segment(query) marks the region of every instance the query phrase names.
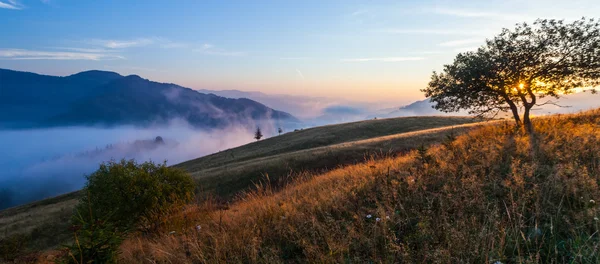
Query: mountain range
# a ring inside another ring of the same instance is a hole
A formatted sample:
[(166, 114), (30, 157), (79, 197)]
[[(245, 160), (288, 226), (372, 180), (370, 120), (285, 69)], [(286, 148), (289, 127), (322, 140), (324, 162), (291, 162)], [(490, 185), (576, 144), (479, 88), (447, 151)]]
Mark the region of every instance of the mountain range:
[(338, 98), (311, 96), (280, 94), (267, 94), (262, 92), (252, 91), (226, 90), (217, 90), (199, 89), (198, 91), (202, 93), (211, 94), (231, 98), (246, 98), (260, 102), (272, 108), (288, 112), (301, 119), (308, 119), (315, 118), (323, 114), (324, 108), (341, 105), (346, 105), (352, 102)]
[(454, 113), (448, 114), (437, 110), (433, 108), (434, 103), (433, 103), (428, 99), (416, 101), (407, 105), (395, 108), (391, 108), (379, 110), (377, 114), (372, 117), (381, 117), (385, 118), (390, 117), (415, 116), (430, 116), (453, 115), (463, 115), (459, 113)]
[(91, 70), (64, 77), (43, 75), (27, 72), (0, 69), (0, 127), (14, 128), (93, 125), (98, 126), (132, 125), (145, 126), (165, 124), (174, 119), (181, 119), (198, 128), (216, 128), (234, 124), (246, 124), (264, 120), (273, 120), (279, 122), (295, 122), (298, 120), (288, 113), (272, 109), (258, 102), (244, 98), (228, 98), (212, 94), (206, 94), (174, 84), (154, 82), (135, 75), (123, 76), (114, 72)]

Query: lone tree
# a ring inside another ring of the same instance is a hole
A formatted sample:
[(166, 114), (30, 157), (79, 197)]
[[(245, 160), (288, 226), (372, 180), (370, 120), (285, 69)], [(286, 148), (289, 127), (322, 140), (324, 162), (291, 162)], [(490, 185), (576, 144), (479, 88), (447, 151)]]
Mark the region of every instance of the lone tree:
[(254, 137), (257, 141), (260, 140), (263, 136), (263, 135), (260, 129), (260, 127), (257, 127), (257, 131), (256, 129)]
[(283, 132), (282, 128), (280, 127), (279, 126), (278, 131), (278, 132), (280, 136)]
[[(446, 112), (454, 112), (467, 108), (470, 114), (481, 116), (495, 116), (501, 112), (511, 111), (517, 126), (524, 125), (529, 134), (534, 132), (529, 115), (533, 107), (548, 104), (556, 104), (556, 101), (548, 100), (540, 103), (540, 99), (547, 97), (558, 99), (563, 95), (575, 92), (578, 88), (594, 88), (600, 84), (600, 23), (592, 19), (583, 18), (572, 23), (566, 23), (562, 20), (539, 19), (532, 24), (517, 24), (514, 30), (503, 29), (501, 33), (492, 39), (486, 40), (486, 44), (474, 51), (457, 54), (453, 64), (444, 66), (443, 72), (439, 73), (434, 72), (427, 88), (422, 90), (435, 104), (433, 108)], [(597, 90), (591, 89), (592, 94)]]

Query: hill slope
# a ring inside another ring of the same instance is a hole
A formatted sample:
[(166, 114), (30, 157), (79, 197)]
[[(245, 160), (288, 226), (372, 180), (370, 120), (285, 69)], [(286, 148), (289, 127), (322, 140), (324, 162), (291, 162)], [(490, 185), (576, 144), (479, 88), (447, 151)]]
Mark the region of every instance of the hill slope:
[[(478, 121), (470, 118), (426, 117), (422, 118), (401, 118), (374, 120), (313, 128), (285, 134), (176, 165), (189, 171), (198, 181), (205, 194), (216, 194), (224, 199), (228, 199), (264, 179), (263, 174), (267, 173), (273, 183), (282, 182), (290, 172), (309, 171), (321, 171), (335, 168), (342, 165), (365, 161), (365, 155), (384, 152), (401, 153), (419, 146), (438, 142), (452, 131), (459, 133), (470, 129), (459, 125)], [(66, 232), (71, 211), (79, 196), (78, 192), (22, 206), (0, 211), (0, 240), (4, 237), (21, 233), (29, 234), (35, 238), (29, 245), (33, 248), (43, 248), (55, 246), (69, 238), (70, 234)], [(426, 129), (441, 128), (432, 132)]]
[[(505, 121), (485, 126), (426, 150), (413, 151), (405, 155), (367, 162), (338, 169), (322, 174), (305, 175), (277, 193), (267, 187), (224, 209), (216, 210), (211, 203), (194, 206), (170, 218), (164, 232), (151, 237), (132, 237), (122, 245), (121, 259), (126, 262), (150, 261), (161, 263), (454, 263), (600, 263), (600, 208), (597, 202), (600, 198), (600, 109), (580, 114), (533, 119), (537, 135), (535, 141)], [(166, 239), (171, 229), (178, 232)], [(530, 148), (529, 143), (537, 141), (536, 148)]]
[[(256, 142), (175, 165), (189, 171), (196, 179), (205, 192), (216, 194), (221, 197), (230, 197), (236, 195), (239, 191), (264, 179), (266, 174), (274, 185), (282, 176), (286, 176), (292, 172), (309, 171), (319, 171), (364, 161), (365, 157), (373, 154), (390, 153), (400, 153), (418, 147), (422, 144), (428, 145), (437, 142), (452, 130), (454, 125), (456, 134), (468, 128), (460, 125), (472, 123), (479, 120), (466, 117), (408, 117), (400, 118), (370, 120), (318, 127), (291, 132), (279, 136)], [(439, 127), (444, 127), (443, 131), (431, 130)], [(416, 131), (423, 131), (423, 134), (410, 134)]]
[(277, 155), (277, 154), (300, 150), (326, 146), (335, 144), (396, 134), (433, 128), (450, 126), (469, 123), (477, 121), (469, 117), (407, 117), (405, 118), (398, 118), (371, 120), (329, 125), (294, 131), (275, 137), (242, 146), (196, 159), (185, 162), (178, 165), (191, 171), (197, 170), (194, 168), (210, 167), (232, 163), (254, 158)]

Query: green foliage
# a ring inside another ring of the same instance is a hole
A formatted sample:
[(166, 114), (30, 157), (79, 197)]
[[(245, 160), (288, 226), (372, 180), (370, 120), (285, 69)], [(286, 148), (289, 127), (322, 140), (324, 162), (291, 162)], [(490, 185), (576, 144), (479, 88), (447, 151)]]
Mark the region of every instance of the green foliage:
[(73, 219), (74, 244), (67, 247), (69, 254), (62, 260), (68, 263), (115, 263), (119, 247), (127, 232), (137, 228), (147, 231), (152, 231), (156, 230), (174, 207), (182, 205), (191, 200), (194, 192), (194, 183), (191, 177), (181, 169), (167, 167), (165, 163), (161, 164), (156, 164), (149, 162), (138, 164), (133, 160), (111, 161), (107, 163), (103, 163), (97, 171), (87, 177), (88, 181), (83, 191), (87, 194), (76, 207)]
[(193, 196), (195, 187), (193, 180), (183, 169), (167, 167), (165, 163), (157, 164), (150, 162), (139, 164), (132, 160), (123, 160), (119, 162), (111, 161), (107, 163), (103, 163), (97, 171), (87, 177), (88, 181), (83, 191), (90, 196), (86, 199), (82, 199), (76, 210), (80, 212), (91, 208), (93, 216), (111, 216), (105, 220), (113, 223), (117, 227), (121, 229), (139, 228), (143, 230), (152, 230), (159, 226), (164, 215), (175, 206), (181, 205), (191, 200)]
[(76, 211), (73, 220), (74, 222), (73, 231), (75, 243), (67, 247), (68, 254), (61, 260), (66, 263), (75, 263), (79, 264), (88, 263), (115, 263), (119, 252), (119, 247), (123, 240), (125, 233), (120, 230), (113, 223), (105, 220), (110, 218), (110, 214), (104, 217), (100, 217), (93, 214), (91, 207), (86, 211)]
[(521, 123), (519, 108), (523, 108), (523, 123), (531, 130), (530, 111), (535, 105), (555, 104), (551, 101), (542, 102), (538, 100), (545, 97), (559, 98), (564, 94), (572, 93), (576, 88), (597, 86), (600, 82), (600, 23), (592, 19), (583, 19), (567, 24), (560, 20), (538, 20), (532, 25), (525, 23), (517, 25), (513, 30), (506, 29), (477, 50), (458, 54), (453, 63), (445, 66), (443, 72), (439, 73), (434, 72), (428, 87), (422, 90), (436, 104), (434, 108), (447, 112), (453, 112), (467, 108), (471, 114), (494, 116), (503, 111), (511, 111), (517, 124)]

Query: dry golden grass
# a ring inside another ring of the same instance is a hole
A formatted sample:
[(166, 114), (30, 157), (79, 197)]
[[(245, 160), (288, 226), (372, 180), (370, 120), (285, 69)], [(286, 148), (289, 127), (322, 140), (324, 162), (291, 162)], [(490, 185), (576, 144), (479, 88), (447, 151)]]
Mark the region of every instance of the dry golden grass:
[[(150, 237), (132, 237), (122, 245), (121, 261), (125, 263), (285, 263), (308, 262), (312, 263), (363, 262), (493, 263), (600, 263), (600, 208), (597, 202), (600, 196), (600, 109), (579, 114), (536, 119), (534, 123), (537, 134), (534, 140), (506, 123), (485, 126), (426, 150), (413, 151), (403, 156), (374, 160), (338, 169), (320, 175), (300, 174), (297, 180), (276, 193), (267, 184), (226, 209), (209, 202), (189, 207), (183, 212), (174, 216), (163, 233)], [(537, 147), (529, 146), (535, 141)]]
[(477, 123), (447, 127), (427, 129), (354, 141), (347, 142), (278, 154), (272, 156), (260, 157), (231, 163), (226, 165), (197, 170), (190, 174), (197, 179), (198, 184), (202, 189), (204, 194), (212, 194), (222, 198), (234, 196), (256, 183), (265, 179), (265, 175), (269, 176), (270, 184), (279, 185), (286, 182), (287, 176), (299, 172), (318, 172), (327, 171), (345, 165), (363, 163), (366, 157), (379, 156), (384, 153), (388, 155), (395, 155), (407, 152), (423, 145), (426, 146), (440, 142), (450, 133), (461, 134), (483, 124)]

